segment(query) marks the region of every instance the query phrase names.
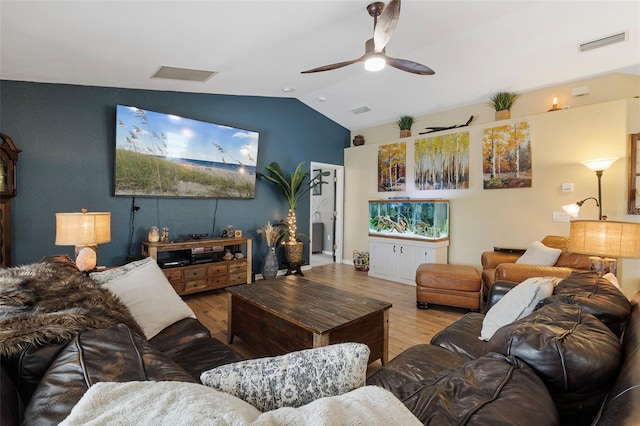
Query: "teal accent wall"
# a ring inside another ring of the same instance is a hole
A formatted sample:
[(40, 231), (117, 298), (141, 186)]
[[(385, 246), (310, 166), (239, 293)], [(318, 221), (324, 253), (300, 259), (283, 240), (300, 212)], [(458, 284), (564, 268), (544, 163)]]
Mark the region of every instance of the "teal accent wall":
[[(73, 257), (73, 247), (55, 246), (55, 213), (79, 211), (83, 208), (93, 211), (110, 211), (112, 215), (112, 241), (98, 247), (98, 264), (110, 266), (126, 263), (128, 254), (140, 255), (140, 242), (146, 241), (149, 226), (169, 227), (172, 237), (192, 233), (209, 233), (218, 236), (228, 224), (242, 230), (246, 236), (254, 236), (254, 272), (259, 272), (259, 263), (265, 250), (265, 244), (255, 237), (257, 229), (268, 221), (277, 222), (287, 216), (286, 204), (275, 187), (258, 179), (255, 198), (250, 200), (153, 198), (137, 197), (134, 203), (141, 208), (131, 221), (132, 197), (113, 196), (113, 167), (115, 136), (115, 104), (133, 105), (149, 110), (176, 114), (184, 117), (258, 131), (260, 136), (257, 170), (263, 171), (266, 164), (277, 160), (285, 170), (292, 171), (301, 160), (343, 165), (343, 149), (349, 146), (350, 131), (295, 99), (172, 92), (23, 82), (1, 80), (0, 85), (0, 132), (9, 135), (21, 150), (18, 165), (18, 196), (12, 200), (12, 264), (32, 263), (45, 256), (63, 253)], [(298, 206), (298, 227), (304, 233), (309, 227), (309, 195)], [(304, 255), (308, 259), (308, 240)], [(130, 228), (134, 233), (129, 244)]]

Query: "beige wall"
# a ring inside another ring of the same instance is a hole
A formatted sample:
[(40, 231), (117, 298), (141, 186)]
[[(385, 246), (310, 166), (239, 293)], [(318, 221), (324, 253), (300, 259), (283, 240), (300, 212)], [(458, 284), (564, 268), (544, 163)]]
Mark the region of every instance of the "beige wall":
[[(640, 100), (633, 97), (640, 94), (640, 77), (617, 74), (522, 94), (512, 110), (512, 121), (528, 120), (531, 126), (533, 181), (532, 188), (484, 190), (482, 183), (482, 157), (481, 152), (482, 130), (493, 125), (493, 110), (482, 103), (419, 118), (413, 129), (414, 137), (402, 139), (407, 142), (407, 192), (377, 193), (377, 151), (380, 144), (397, 142), (398, 131), (393, 124), (352, 132), (366, 136), (365, 146), (345, 148), (345, 213), (344, 248), (345, 258), (350, 259), (353, 250), (368, 250), (367, 201), (371, 199), (384, 199), (391, 196), (408, 196), (412, 198), (442, 198), (451, 200), (451, 243), (449, 251), (449, 263), (468, 264), (480, 267), (480, 253), (495, 246), (526, 247), (533, 241), (542, 239), (546, 235), (568, 235), (570, 225), (566, 222), (552, 222), (553, 211), (562, 211), (561, 206), (598, 194), (596, 174), (578, 162), (590, 158), (616, 156), (621, 158), (604, 173), (602, 181), (603, 212), (612, 220), (640, 221), (640, 216), (626, 216), (627, 162), (628, 133), (640, 132)], [(417, 191), (413, 183), (413, 141), (419, 132), (427, 126), (442, 126), (465, 122), (471, 114), (477, 116), (471, 126), (447, 132), (468, 130), (470, 134), (470, 188), (461, 190)], [(640, 260), (621, 261), (618, 275), (627, 294), (640, 288)], [(581, 219), (594, 219), (599, 215), (594, 203), (587, 202), (581, 212)], [(571, 87), (589, 86), (590, 95), (571, 99)], [(548, 113), (553, 96), (558, 96), (560, 107), (571, 104), (571, 108)], [(561, 192), (561, 183), (574, 183), (575, 192)]]

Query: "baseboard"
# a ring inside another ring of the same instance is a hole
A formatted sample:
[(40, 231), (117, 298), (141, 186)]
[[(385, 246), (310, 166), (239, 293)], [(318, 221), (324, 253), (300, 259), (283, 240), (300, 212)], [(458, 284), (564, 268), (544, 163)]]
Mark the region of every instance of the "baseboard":
[[(284, 276), (286, 274), (286, 270), (282, 269), (279, 269), (277, 273), (276, 277), (280, 276)], [(264, 280), (264, 279), (261, 273), (256, 273), (255, 275), (255, 279), (256, 281), (260, 280)]]
[[(288, 270), (283, 269), (279, 269), (277, 273), (276, 278), (281, 276), (285, 276), (287, 271)], [(303, 271), (312, 269), (312, 265), (304, 265), (299, 268)], [(256, 275), (255, 273), (255, 279), (256, 281), (260, 280), (264, 280), (261, 273), (257, 273)]]

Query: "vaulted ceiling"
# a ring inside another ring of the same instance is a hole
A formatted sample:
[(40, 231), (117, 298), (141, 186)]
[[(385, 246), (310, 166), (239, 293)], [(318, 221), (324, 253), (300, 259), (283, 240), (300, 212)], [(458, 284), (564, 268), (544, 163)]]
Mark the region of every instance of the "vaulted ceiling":
[[(365, 10), (370, 1), (97, 1), (62, 1), (0, 0), (0, 79), (172, 91), (296, 98), (348, 129), (355, 130), (393, 121), (401, 114), (421, 115), (487, 100), (492, 93), (502, 90), (526, 91), (612, 72), (640, 74), (640, 1), (402, 1), (399, 23), (386, 49), (387, 55), (426, 64), (437, 72), (432, 76), (413, 75), (390, 67), (376, 73), (365, 71), (361, 62), (331, 71), (302, 75), (303, 70), (359, 57), (364, 53), (365, 42), (373, 34), (373, 20)], [(162, 66), (217, 71), (216, 75), (203, 82), (150, 78)], [(581, 53), (577, 45), (626, 30), (629, 40)], [(352, 110), (366, 106), (371, 111), (356, 115)]]

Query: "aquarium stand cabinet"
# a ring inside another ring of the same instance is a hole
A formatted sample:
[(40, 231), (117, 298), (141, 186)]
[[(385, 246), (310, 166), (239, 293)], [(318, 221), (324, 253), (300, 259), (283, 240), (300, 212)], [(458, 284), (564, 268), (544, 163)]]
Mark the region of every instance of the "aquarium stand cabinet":
[(448, 263), (448, 253), (449, 239), (435, 241), (415, 240), (401, 238), (379, 237), (369, 237), (370, 265), (368, 275), (374, 277), (411, 285), (415, 285), (415, 274), (419, 265), (425, 263)]
[[(222, 238), (218, 239), (198, 239), (168, 242), (142, 242), (142, 256), (153, 257), (163, 269), (165, 275), (178, 294), (182, 295), (222, 288), (233, 285), (252, 283), (252, 240), (248, 238)], [(230, 259), (224, 259), (225, 252), (234, 256)]]

